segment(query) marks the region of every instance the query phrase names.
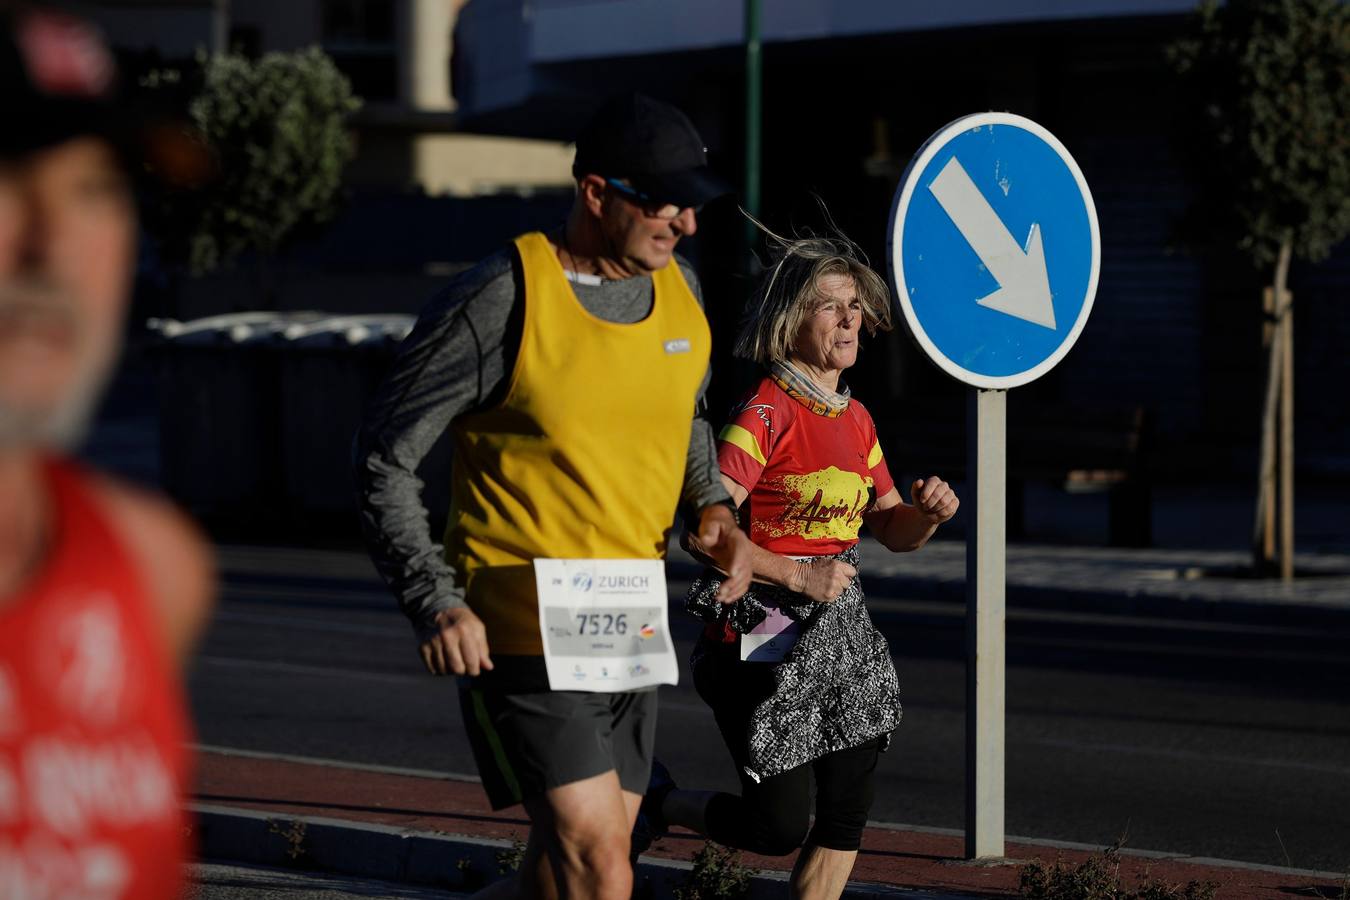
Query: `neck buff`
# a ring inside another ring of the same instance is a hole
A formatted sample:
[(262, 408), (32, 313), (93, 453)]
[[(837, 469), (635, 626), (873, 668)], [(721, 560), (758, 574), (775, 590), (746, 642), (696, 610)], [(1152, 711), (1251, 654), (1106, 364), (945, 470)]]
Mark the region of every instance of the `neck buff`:
[(836, 393), (828, 391), (820, 387), (807, 376), (787, 362), (783, 361), (771, 363), (769, 375), (782, 390), (814, 413), (830, 418), (840, 417), (848, 407), (850, 399), (850, 389), (841, 382), (842, 391)]

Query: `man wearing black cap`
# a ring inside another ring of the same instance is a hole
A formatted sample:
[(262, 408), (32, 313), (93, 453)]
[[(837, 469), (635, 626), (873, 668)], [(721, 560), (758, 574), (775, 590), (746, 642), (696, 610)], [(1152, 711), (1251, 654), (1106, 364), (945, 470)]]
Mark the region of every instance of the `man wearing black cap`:
[(0, 15), (0, 250), (0, 895), (10, 897), (172, 898), (180, 895), (187, 844), (180, 798), (185, 788), (189, 733), (179, 671), (205, 620), (214, 588), (206, 544), (180, 514), (158, 499), (87, 470), (64, 456), (78, 440), (117, 354), (135, 255), (136, 220), (126, 168), (138, 129), (114, 99), (112, 58), (95, 33), (82, 22), (40, 8)]
[[(539, 625), (548, 587), (538, 560), (660, 560), (678, 504), (729, 577), (720, 598), (731, 603), (750, 581), (746, 538), (736, 527), (718, 471), (711, 430), (695, 413), (708, 379), (709, 336), (693, 271), (673, 252), (680, 239), (696, 232), (698, 206), (725, 191), (708, 169), (702, 141), (688, 119), (675, 108), (637, 94), (607, 102), (578, 138), (574, 170), (578, 191), (566, 224), (550, 233), (529, 233), (454, 280), (424, 312), (367, 415), (355, 445), (363, 524), (373, 558), (415, 626), (423, 661), (431, 673), (463, 675), (460, 699), (475, 756), (494, 809), (523, 802), (533, 825), (520, 879), (509, 886), (525, 896), (630, 897), (629, 835), (649, 776), (656, 724), (656, 688), (605, 690), (601, 682), (614, 676), (609, 660), (578, 659), (562, 681), (552, 637), (546, 647)], [(431, 537), (416, 468), (446, 428), (454, 438), (451, 505), (444, 552)], [(641, 639), (666, 640), (663, 590), (660, 621), (642, 622)], [(561, 641), (575, 636), (565, 619), (548, 627)], [(602, 624), (632, 642), (621, 616)], [(588, 574), (573, 585), (591, 589)]]

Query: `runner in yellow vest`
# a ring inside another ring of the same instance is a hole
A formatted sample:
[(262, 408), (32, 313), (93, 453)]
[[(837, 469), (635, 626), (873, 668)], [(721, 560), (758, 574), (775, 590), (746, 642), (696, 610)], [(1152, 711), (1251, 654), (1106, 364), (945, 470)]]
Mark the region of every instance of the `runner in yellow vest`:
[[(456, 279), (423, 313), (374, 403), (355, 444), (363, 523), (373, 558), (417, 629), (422, 657), (431, 673), (460, 675), (465, 724), (493, 808), (523, 803), (533, 825), (520, 876), (496, 889), (521, 896), (630, 897), (629, 836), (649, 777), (656, 726), (655, 656), (623, 656), (623, 648), (669, 646), (660, 563), (678, 506), (729, 575), (719, 599), (735, 601), (750, 583), (749, 542), (736, 526), (718, 470), (712, 431), (696, 414), (707, 382), (710, 338), (694, 272), (673, 253), (678, 240), (695, 232), (697, 207), (725, 191), (708, 170), (702, 141), (687, 118), (675, 108), (637, 94), (606, 103), (577, 140), (577, 195), (565, 226), (547, 234), (530, 232)], [(415, 470), (447, 428), (453, 439), (451, 505), (443, 552), (432, 539)], [(564, 609), (565, 595), (609, 589), (616, 604), (579, 617)]]

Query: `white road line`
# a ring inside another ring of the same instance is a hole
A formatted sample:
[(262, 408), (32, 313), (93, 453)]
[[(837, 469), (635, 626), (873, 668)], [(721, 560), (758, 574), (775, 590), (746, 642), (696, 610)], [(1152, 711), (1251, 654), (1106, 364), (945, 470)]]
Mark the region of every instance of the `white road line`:
[(366, 671), (357, 669), (319, 666), (253, 659), (246, 659), (208, 655), (200, 655), (194, 658), (199, 665), (264, 672), (313, 676), (332, 677), (400, 684), (431, 682), (433, 678), (429, 675), (402, 674)]
[[(1144, 627), (1173, 631), (1231, 634), (1252, 634), (1265, 636), (1327, 638), (1327, 630), (1301, 627), (1286, 627), (1268, 624), (1247, 624), (1200, 620), (1179, 619), (1100, 612), (1042, 609), (1009, 608), (1007, 615), (1008, 621), (1048, 622), (1053, 623), (1102, 625), (1137, 628)], [(869, 596), (867, 603), (868, 608), (882, 612), (927, 614), (956, 619), (965, 619), (966, 608), (962, 603), (934, 601), (873, 599)]]
[[(200, 664), (222, 668), (328, 677), (333, 676), (354, 679), (403, 684), (412, 683), (427, 683), (435, 680), (431, 675), (386, 673), (274, 661), (204, 655), (199, 655), (195, 659)], [(660, 708), (667, 711), (699, 714), (704, 713), (711, 714), (705, 705), (661, 699)]]
[(459, 773), (346, 761), (300, 755), (199, 744), (189, 744), (193, 752), (265, 760), (272, 760), (404, 776), (411, 777), (481, 783), (481, 779), (477, 776)]
[[(283, 602), (291, 600), (339, 601), (351, 606), (358, 602), (367, 603), (373, 598), (380, 602), (382, 608), (397, 610), (393, 598), (381, 590), (356, 588), (349, 590), (322, 589), (279, 584), (273, 585), (249, 585), (233, 584), (227, 581), (222, 586), (221, 593), (227, 599), (231, 597), (273, 599)], [(364, 607), (376, 612), (381, 611), (372, 607)]]
[(1313, 663), (1324, 665), (1344, 665), (1347, 661), (1345, 656), (1328, 654), (1310, 654), (1303, 652), (1264, 651), (1247, 648), (1235, 648), (1230, 650), (1214, 647), (1201, 647), (1166, 645), (1154, 643), (1136, 643), (1128, 641), (1084, 640), (1073, 638), (1041, 638), (1026, 636), (1019, 636), (1009, 642), (1018, 645), (1099, 652), (1112, 652), (1147, 653), (1172, 657), (1189, 657), (1197, 660), (1210, 659), (1236, 659), (1250, 662), (1271, 661), (1306, 664)]
[(332, 620), (328, 618), (277, 615), (261, 613), (245, 613), (222, 609), (213, 615), (213, 621), (239, 624), (293, 627), (322, 632), (353, 634), (364, 636), (386, 636), (413, 639), (411, 627), (387, 624), (362, 625)]
[(1251, 758), (1202, 752), (1142, 747), (1114, 744), (1055, 739), (1018, 740), (1014, 738), (1009, 740), (1010, 745), (1027, 745), (1090, 752), (1102, 752), (1211, 763), (1219, 763), (1313, 772), (1321, 774), (1350, 775), (1350, 767), (1267, 758)]

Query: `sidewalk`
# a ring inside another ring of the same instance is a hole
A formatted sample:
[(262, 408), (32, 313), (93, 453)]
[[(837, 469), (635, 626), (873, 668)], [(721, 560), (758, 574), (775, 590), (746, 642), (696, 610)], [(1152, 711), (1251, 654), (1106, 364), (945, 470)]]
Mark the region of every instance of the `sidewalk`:
[[(1246, 574), (1251, 558), (1244, 552), (1214, 549), (1144, 549), (1012, 543), (1006, 549), (1005, 591), (1007, 607), (1254, 624), (1274, 622), (1289, 626), (1350, 627), (1350, 553), (1297, 554), (1295, 580), (1287, 584), (1277, 578), (1254, 578)], [(962, 540), (935, 540), (916, 553), (890, 553), (866, 535), (859, 544), (862, 576), (874, 614), (885, 611), (887, 596), (964, 608), (966, 601), (966, 543)], [(691, 578), (702, 569), (672, 541), (667, 570), (675, 577)]]
[[(1013, 543), (1006, 550), (1006, 593), (1009, 606), (1236, 621), (1258, 621), (1273, 614), (1286, 624), (1350, 623), (1350, 553), (1296, 554), (1296, 579), (1288, 584), (1276, 578), (1253, 578), (1246, 574), (1251, 557), (1240, 551), (1204, 549), (1138, 549)], [(876, 581), (884, 582), (884, 592), (914, 600), (965, 602), (966, 562), (964, 541), (934, 541), (917, 553), (893, 555), (866, 537), (860, 544), (863, 579), (871, 585), (869, 593), (877, 593)]]
[[(512, 841), (523, 840), (529, 827), (519, 806), (496, 814), (489, 809), (479, 785), (467, 776), (368, 767), (204, 748), (198, 758), (198, 777), (192, 805), (198, 816), (197, 836), (203, 857), (330, 871), (396, 881), (436, 885), (459, 891), (475, 889), (500, 877), (513, 853)], [(867, 829), (847, 897), (904, 896), (915, 900), (1013, 896), (1017, 890), (1019, 865), (970, 863), (962, 860), (963, 840), (956, 832), (873, 822)], [(1341, 897), (1346, 876), (1129, 850), (1122, 855), (1122, 870), (1130, 879), (1143, 874), (1175, 884), (1193, 880), (1216, 882), (1219, 898)], [(692, 857), (703, 845), (703, 839), (684, 831), (659, 840), (640, 861), (639, 875), (650, 886), (652, 900), (665, 900), (686, 877)], [(752, 898), (782, 897), (794, 857), (774, 858), (742, 854), (742, 864), (756, 870)], [(1006, 846), (1008, 860), (1081, 861), (1097, 848), (1014, 838)]]

